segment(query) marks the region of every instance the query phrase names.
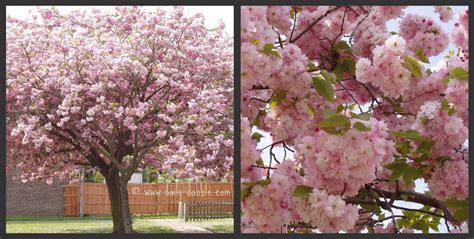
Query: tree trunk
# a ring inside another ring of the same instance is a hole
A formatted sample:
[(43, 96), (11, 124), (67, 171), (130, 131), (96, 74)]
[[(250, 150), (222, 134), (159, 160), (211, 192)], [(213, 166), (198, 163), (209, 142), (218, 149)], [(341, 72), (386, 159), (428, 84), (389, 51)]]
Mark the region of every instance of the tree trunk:
[(112, 217), (113, 223), (113, 233), (133, 233), (129, 204), (127, 186), (127, 180), (121, 178), (118, 171), (112, 167), (105, 178), (110, 200)]
[(120, 191), (122, 200), (121, 201), (122, 212), (124, 229), (125, 229), (125, 233), (133, 233), (135, 232), (132, 227), (131, 214), (129, 205), (128, 188), (127, 189), (128, 179), (123, 177), (121, 178)]

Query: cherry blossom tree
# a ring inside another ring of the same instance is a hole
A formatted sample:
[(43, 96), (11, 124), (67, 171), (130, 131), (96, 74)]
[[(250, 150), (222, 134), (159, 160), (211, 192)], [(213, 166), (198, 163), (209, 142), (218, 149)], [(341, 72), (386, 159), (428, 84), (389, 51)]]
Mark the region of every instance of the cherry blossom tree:
[(7, 160), (8, 170), (14, 168), (20, 172), (22, 181), (63, 179), (75, 174), (79, 165), (93, 167), (105, 177), (110, 199), (113, 219), (113, 232), (128, 233), (133, 232), (128, 199), (127, 184), (132, 174), (139, 168), (150, 165), (166, 175), (182, 178), (217, 180), (230, 180), (232, 175), (233, 129), (233, 48), (232, 38), (225, 35), (223, 23), (212, 29), (206, 28), (203, 14), (186, 16), (183, 8), (177, 7), (170, 11), (159, 8), (152, 12), (139, 7), (117, 7), (114, 11), (88, 10), (63, 13), (54, 8), (42, 8), (25, 20), (7, 17), (7, 78)]
[[(426, 16), (406, 13), (404, 6), (246, 6), (241, 8), (241, 175), (242, 231), (274, 233), (314, 232), (331, 233), (341, 232), (404, 233), (438, 231), (442, 224), (450, 233), (466, 232), (468, 214), (468, 149), (465, 144), (468, 136), (468, 10), (456, 13), (450, 8), (443, 6), (433, 7), (440, 20), (454, 26), (452, 33), (444, 31), (436, 21)], [(456, 46), (436, 65), (429, 67), (430, 57), (436, 57), (448, 48), (450, 41)], [(399, 29), (390, 33), (386, 22), (399, 19)], [(271, 137), (271, 144), (263, 147), (256, 145), (266, 137)], [(415, 191), (416, 183), (426, 185), (428, 192)], [(261, 157), (265, 149), (269, 156)]]

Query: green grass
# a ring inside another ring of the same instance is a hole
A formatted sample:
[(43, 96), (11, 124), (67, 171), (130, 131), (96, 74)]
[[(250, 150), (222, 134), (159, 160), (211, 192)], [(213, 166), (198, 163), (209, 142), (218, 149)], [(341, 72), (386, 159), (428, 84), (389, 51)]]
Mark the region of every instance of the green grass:
[[(112, 216), (85, 216), (82, 218), (74, 216), (63, 216), (65, 217), (57, 216), (46, 216), (48, 217), (43, 216), (39, 217), (40, 216), (7, 216), (5, 221), (73, 221), (84, 220), (84, 221), (91, 220), (112, 220)], [(132, 220), (137, 219), (174, 219), (178, 217), (175, 215), (132, 215)]]
[(234, 231), (234, 220), (231, 218), (227, 219), (216, 219), (210, 220), (196, 221), (192, 221), (188, 222), (191, 223), (206, 229), (214, 233), (233, 233)]
[[(79, 220), (59, 221), (61, 220), (41, 221), (7, 221), (6, 226), (6, 233), (111, 233), (112, 229), (112, 222), (109, 220), (100, 220), (94, 218), (100, 218), (102, 217), (95, 217), (92, 219), (89, 216), (89, 220), (98, 220), (97, 221)], [(162, 227), (158, 226), (146, 218), (141, 218), (135, 217), (133, 221), (133, 229), (139, 233), (174, 233), (175, 231), (170, 228)]]

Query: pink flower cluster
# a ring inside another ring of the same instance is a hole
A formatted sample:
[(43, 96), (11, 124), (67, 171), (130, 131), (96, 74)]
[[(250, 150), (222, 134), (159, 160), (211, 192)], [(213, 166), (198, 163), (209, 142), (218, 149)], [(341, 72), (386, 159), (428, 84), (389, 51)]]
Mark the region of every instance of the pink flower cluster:
[(113, 154), (124, 168), (131, 167), (128, 157), (133, 155), (140, 162), (137, 167), (152, 165), (171, 176), (195, 179), (206, 178), (212, 180), (231, 179), (233, 145), (232, 89), (233, 46), (232, 39), (223, 35), (222, 26), (211, 30), (205, 26), (202, 14), (184, 16), (183, 9), (178, 7), (170, 11), (159, 9), (153, 12), (137, 7), (117, 7), (113, 12), (103, 12), (99, 10), (63, 13), (53, 8), (41, 8), (24, 20), (8, 17), (6, 42), (7, 50), (7, 122), (8, 164), (12, 167), (21, 163), (24, 179), (35, 179), (39, 168), (44, 168), (41, 178), (58, 176), (58, 170), (72, 175), (80, 164), (95, 162), (94, 166), (110, 167)]
[(251, 194), (243, 201), (242, 206), (245, 210), (242, 219), (243, 232), (254, 232), (277, 233), (286, 232), (286, 226), (292, 223), (303, 222), (309, 223), (315, 227), (321, 232), (333, 232), (346, 231), (353, 228), (358, 217), (358, 207), (354, 205), (346, 204), (341, 196), (329, 195), (323, 190), (313, 189), (313, 192), (308, 195), (301, 198), (293, 198), (291, 195), (297, 185), (304, 185), (304, 179), (296, 172), (294, 161), (288, 160), (281, 163), (271, 176), (271, 183), (265, 186), (257, 184), (251, 188)]
[(282, 33), (286, 33), (289, 31), (292, 24), (290, 20), (290, 13), (291, 7), (289, 6), (269, 6), (267, 9), (267, 17), (268, 23), (274, 26), (278, 31)]
[[(330, 107), (334, 107), (334, 104), (325, 100), (320, 95), (316, 94), (314, 88), (310, 92), (309, 97), (301, 99), (295, 103), (287, 102), (271, 109), (268, 114), (263, 120), (264, 124), (263, 130), (271, 129), (270, 135), (271, 135), (273, 141), (277, 141), (284, 140), (289, 143), (293, 143), (299, 138), (306, 136), (307, 132), (311, 132), (314, 130), (319, 130), (317, 123), (323, 119), (322, 113), (322, 109)], [(294, 130), (294, 125), (299, 125), (299, 130)], [(309, 113), (311, 108), (315, 113)]]
[(417, 115), (417, 119), (413, 125), (412, 128), (421, 133), (424, 137), (432, 139), (436, 141), (432, 149), (432, 153), (433, 157), (450, 155), (453, 151), (453, 149), (457, 148), (464, 143), (468, 136), (468, 129), (464, 124), (462, 119), (454, 115), (449, 116), (447, 110), (441, 110), (441, 102), (429, 101), (424, 104), (420, 109)]
[(257, 142), (251, 138), (251, 129), (250, 122), (244, 117), (242, 117), (241, 122), (241, 177), (247, 179), (251, 181), (257, 181), (262, 175), (262, 171), (258, 168), (251, 166), (256, 164), (257, 161), (260, 157), (260, 153), (256, 150)]
[(454, 44), (458, 47), (464, 50), (468, 50), (469, 48), (468, 39), (469, 35), (468, 29), (469, 31), (468, 25), (469, 13), (467, 9), (466, 11), (462, 12), (459, 13), (457, 17), (456, 21), (454, 25), (455, 26), (451, 34), (451, 37)]
[(449, 38), (447, 34), (442, 30), (440, 26), (436, 24), (433, 20), (428, 17), (414, 14), (407, 14), (400, 23), (400, 35), (406, 40), (407, 44), (407, 48), (414, 53), (419, 49), (423, 49), (427, 57), (438, 55), (447, 47), (449, 42)]
[(329, 195), (323, 190), (313, 189), (313, 192), (309, 195), (307, 200), (310, 207), (309, 212), (303, 212), (309, 214), (310, 221), (311, 225), (315, 226), (321, 233), (336, 233), (340, 231), (347, 231), (353, 228), (356, 222), (359, 217), (358, 213), (359, 209), (356, 205), (348, 204), (338, 195)]
[(448, 22), (453, 19), (454, 14), (451, 8), (446, 6), (435, 6), (434, 9), (434, 11), (440, 15), (439, 17), (442, 22)]
[(371, 11), (368, 16), (360, 15), (355, 22), (353, 28), (354, 28), (353, 43), (353, 49), (359, 56), (364, 57), (372, 57), (373, 53), (373, 49), (378, 45), (382, 45), (389, 36), (386, 26), (386, 22), (396, 17), (403, 15), (403, 12), (406, 7), (402, 6), (375, 6), (371, 7)]
[(393, 142), (388, 139), (388, 129), (385, 123), (372, 119), (368, 123), (361, 121), (371, 128), (371, 132), (361, 132), (355, 129), (351, 129), (341, 136), (335, 135), (331, 135), (323, 131), (320, 131), (314, 135), (309, 135), (302, 138), (296, 145), (298, 155), (296, 156), (306, 170), (305, 177), (309, 186), (316, 188), (323, 188), (327, 189), (328, 193), (337, 194), (343, 194), (349, 196), (356, 195), (359, 188), (365, 184), (371, 182), (375, 179), (375, 167), (388, 163), (393, 160)]
[[(276, 38), (277, 38), (277, 34), (267, 20), (267, 7), (263, 6), (241, 6), (241, 39), (242, 43), (254, 41), (258, 41), (257, 47), (260, 49), (267, 43), (273, 43)], [(275, 18), (268, 18), (271, 20), (275, 20)], [(288, 17), (289, 17), (289, 12), (287, 13)]]
[(272, 174), (270, 179), (271, 183), (265, 186), (258, 184), (252, 187), (249, 196), (242, 202), (242, 206), (244, 213), (242, 216), (242, 231), (248, 233), (253, 232), (276, 233), (286, 232), (285, 225), (289, 225), (293, 220), (293, 214), (294, 203), (291, 196), (297, 185), (303, 184), (303, 178), (296, 172), (294, 161), (288, 160), (281, 163), (278, 167)]
[(441, 166), (436, 168), (428, 181), (429, 190), (434, 197), (440, 200), (444, 201), (448, 198), (454, 198), (459, 200), (463, 200), (469, 197), (469, 192), (468, 186), (469, 178), (469, 171), (468, 173), (469, 166), (467, 162), (468, 158), (469, 159), (467, 151), (466, 153), (460, 152), (456, 153), (452, 159), (444, 162)]
[[(278, 89), (283, 89), (287, 90), (286, 97), (290, 98), (292, 97), (300, 99), (304, 97), (311, 89), (311, 83), (312, 77), (307, 71), (307, 66), (309, 62), (307, 57), (302, 52), (299, 47), (293, 44), (288, 44), (281, 52), (283, 63), (278, 71), (274, 73), (270, 79), (270, 87), (275, 90)], [(293, 86), (288, 89), (288, 85)]]
[(402, 56), (405, 51), (405, 45), (406, 43), (404, 39), (398, 35), (392, 35), (386, 40), (384, 45), (376, 46), (373, 52), (373, 60), (371, 61), (366, 58), (359, 59), (356, 64), (356, 76), (357, 80), (363, 83), (370, 83), (380, 89), (385, 94), (392, 97), (397, 98), (407, 90), (410, 86), (411, 73), (401, 64)]

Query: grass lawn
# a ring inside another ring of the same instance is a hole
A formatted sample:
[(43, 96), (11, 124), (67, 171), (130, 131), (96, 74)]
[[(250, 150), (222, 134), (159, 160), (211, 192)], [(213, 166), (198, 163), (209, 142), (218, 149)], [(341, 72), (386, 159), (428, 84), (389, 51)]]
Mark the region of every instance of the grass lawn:
[[(112, 224), (111, 217), (103, 216), (105, 217), (92, 216), (82, 218), (76, 217), (17, 217), (13, 218), (11, 217), (7, 218), (6, 227), (6, 233), (111, 233), (112, 229)], [(140, 233), (174, 233), (175, 231), (170, 228), (157, 226), (148, 219), (155, 218), (176, 218), (176, 216), (165, 216), (167, 217), (152, 215), (147, 215), (145, 216), (133, 216), (133, 229)]]
[[(7, 216), (5, 221), (67, 221), (86, 220), (84, 221), (91, 220), (112, 220), (112, 216), (84, 216), (83, 218), (72, 216), (45, 216)], [(167, 214), (163, 215), (132, 215), (132, 220), (137, 219), (175, 219), (178, 217), (175, 215), (170, 215)]]
[(234, 221), (231, 217), (226, 219), (215, 219), (211, 220), (195, 221), (188, 221), (188, 223), (194, 224), (201, 227), (213, 232), (214, 233), (233, 233), (234, 231)]

